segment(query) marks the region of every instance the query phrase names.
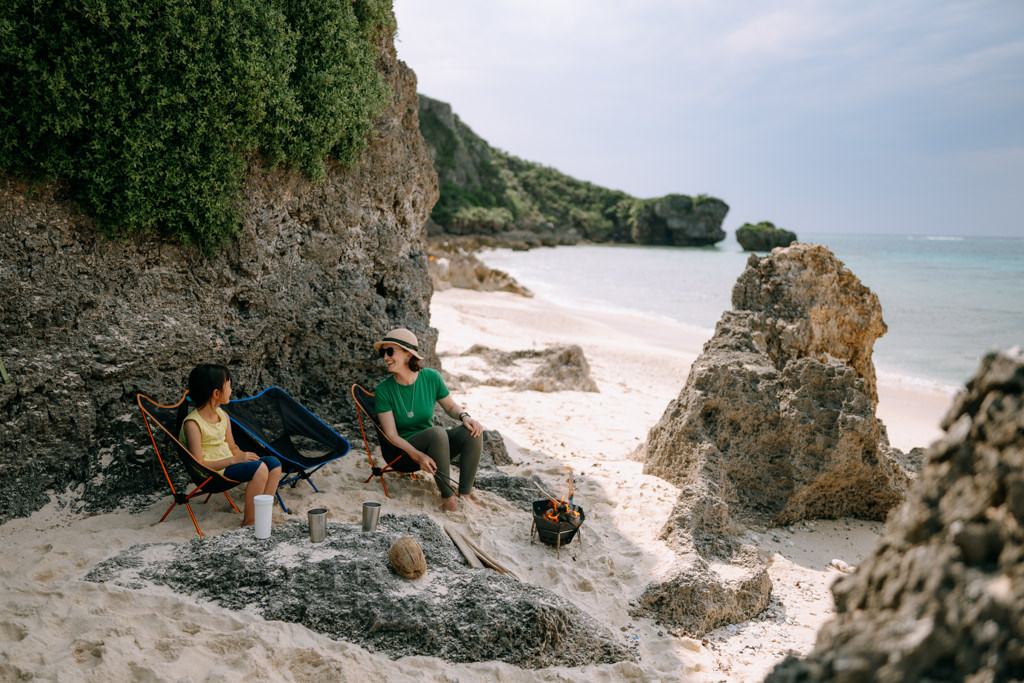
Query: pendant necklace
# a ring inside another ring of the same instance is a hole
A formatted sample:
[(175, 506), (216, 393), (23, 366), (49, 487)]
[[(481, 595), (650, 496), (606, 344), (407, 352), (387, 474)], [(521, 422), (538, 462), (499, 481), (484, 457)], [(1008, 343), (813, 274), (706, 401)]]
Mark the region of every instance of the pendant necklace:
[[(402, 410), (405, 411), (408, 418), (414, 418), (414, 410), (406, 410), (405, 404), (402, 398), (401, 391), (397, 393), (399, 399)], [(418, 374), (417, 376), (417, 380), (414, 380), (413, 385), (413, 394), (411, 404), (414, 409), (415, 403), (416, 387), (418, 380)]]

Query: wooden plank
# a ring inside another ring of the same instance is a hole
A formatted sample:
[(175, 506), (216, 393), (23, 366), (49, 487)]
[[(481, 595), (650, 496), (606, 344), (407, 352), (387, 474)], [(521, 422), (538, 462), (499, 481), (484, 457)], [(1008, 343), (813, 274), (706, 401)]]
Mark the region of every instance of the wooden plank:
[(478, 556), (485, 565), (503, 574), (509, 575), (521, 581), (521, 579), (515, 573), (499, 564), (485, 553), (467, 537), (462, 538)]
[(470, 567), (477, 568), (483, 568), (483, 564), (475, 552), (466, 541), (462, 535), (456, 528), (449, 524), (445, 524), (444, 529), (466, 559)]

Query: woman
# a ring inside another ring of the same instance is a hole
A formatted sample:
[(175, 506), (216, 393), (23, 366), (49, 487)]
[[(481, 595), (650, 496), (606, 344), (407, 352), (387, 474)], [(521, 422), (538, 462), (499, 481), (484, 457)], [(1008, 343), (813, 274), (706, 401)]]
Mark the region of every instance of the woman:
[[(443, 509), (448, 512), (458, 511), (459, 504), (450, 485), (450, 465), (455, 459), (459, 466), (458, 496), (471, 497), (482, 450), (482, 425), (471, 417), (451, 396), (440, 374), (436, 370), (421, 367), (420, 362), (423, 358), (418, 349), (418, 340), (412, 332), (402, 327), (391, 331), (374, 346), (391, 374), (376, 386), (375, 406), (384, 434), (424, 470), (433, 475), (442, 495)], [(460, 421), (460, 425), (449, 430), (433, 426), (434, 402), (438, 402), (448, 415)]]

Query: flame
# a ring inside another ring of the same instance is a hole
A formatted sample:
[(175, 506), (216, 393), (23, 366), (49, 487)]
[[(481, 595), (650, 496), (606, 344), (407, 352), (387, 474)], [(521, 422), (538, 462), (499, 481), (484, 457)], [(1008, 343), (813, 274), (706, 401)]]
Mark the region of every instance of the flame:
[(564, 498), (560, 501), (550, 501), (548, 507), (542, 516), (546, 520), (557, 523), (567, 520), (571, 514), (575, 519), (580, 517), (579, 512), (568, 502)]
[(564, 469), (569, 473), (568, 478), (568, 494), (563, 496), (561, 501), (549, 500), (549, 506), (541, 516), (544, 519), (554, 523), (560, 523), (564, 521), (568, 521), (574, 518), (578, 520), (580, 518), (580, 514), (572, 503), (574, 492), (574, 480), (571, 468), (565, 467)]

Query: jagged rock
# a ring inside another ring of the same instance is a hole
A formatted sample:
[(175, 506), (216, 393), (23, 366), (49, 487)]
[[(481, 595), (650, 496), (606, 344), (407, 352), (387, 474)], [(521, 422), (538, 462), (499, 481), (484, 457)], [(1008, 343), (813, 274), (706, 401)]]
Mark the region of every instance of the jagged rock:
[[(850, 516), (880, 520), (905, 497), (908, 479), (890, 448), (883, 425), (875, 418), (874, 373), (870, 363), (870, 345), (884, 329), (877, 299), (823, 247), (796, 245), (761, 259), (752, 256), (732, 293), (735, 310), (725, 312), (695, 363), (679, 396), (671, 402), (644, 444), (644, 470), (679, 485), (680, 496), (660, 535), (681, 553), (733, 562), (741, 555), (740, 524), (749, 520), (789, 523), (802, 519)], [(648, 609), (662, 619), (673, 618), (672, 594), (687, 600), (689, 575), (684, 572), (678, 578), (653, 584), (645, 592), (659, 598), (648, 602)], [(771, 584), (749, 583), (750, 597), (744, 604), (751, 608), (767, 604)], [(853, 340), (845, 338), (854, 320), (864, 323)], [(740, 609), (732, 617), (751, 616)], [(857, 359), (857, 367), (841, 359)]]
[(573, 391), (600, 392), (597, 384), (590, 376), (589, 364), (581, 347), (574, 345), (556, 346), (541, 350), (502, 351), (481, 345), (474, 345), (458, 356), (446, 356), (448, 371), (460, 385), (471, 386), (481, 385), (510, 387), (517, 391), (530, 390), (544, 392)]
[[(293, 622), (334, 639), (345, 640), (393, 658), (421, 655), (458, 663), (497, 660), (520, 667), (579, 666), (630, 659), (629, 651), (601, 625), (563, 598), (547, 590), (486, 569), (470, 569), (445, 534), (427, 515), (381, 516), (375, 533), (361, 533), (357, 525), (328, 523), (326, 541), (310, 544), (306, 525), (294, 519), (274, 527), (269, 539), (257, 542), (248, 528), (182, 543), (136, 545), (92, 569), (85, 579), (141, 590), (158, 585), (234, 610), (254, 611), (265, 619)], [(425, 552), (426, 575), (411, 581), (400, 577), (389, 565), (388, 550), (401, 536), (412, 536)]]
[(735, 311), (750, 311), (760, 314), (766, 328), (763, 333), (768, 355), (780, 370), (789, 359), (807, 356), (828, 364), (836, 359), (854, 368), (865, 381), (865, 387), (873, 405), (877, 403), (876, 379), (872, 358), (874, 342), (887, 332), (878, 298), (823, 245), (796, 244), (787, 248), (775, 250), (768, 256), (760, 258), (753, 254), (733, 289), (732, 304)]
[(436, 292), (451, 287), (481, 291), (504, 291), (532, 298), (532, 292), (518, 283), (515, 279), (503, 271), (491, 268), (482, 262), (473, 253), (431, 253), (428, 262), (428, 269)]
[(509, 454), (503, 438), (499, 432), (495, 430), (484, 430), (483, 435), (484, 446), (480, 466), (499, 466), (512, 465), (513, 461)]
[(430, 364), (435, 364), (436, 332), (429, 327), (430, 281), (426, 266), (424, 222), (438, 196), (436, 176), (418, 129), (415, 77), (385, 40), (377, 63), (393, 93), (358, 163), (348, 168), (329, 161), (325, 180), (317, 185), (283, 168), (266, 171), (255, 163), (245, 185), (240, 236), (214, 259), (204, 258), (196, 248), (161, 242), (145, 234), (116, 240), (100, 236), (94, 224), (59, 187), (30, 188), (0, 175), (0, 337), (10, 382), (0, 384), (0, 521), (30, 513), (48, 502), (48, 489), (67, 503), (81, 495), (91, 509), (110, 509), (167, 488), (135, 405), (136, 391), (166, 403), (183, 395), (187, 373), (198, 362), (219, 362), (231, 366), (235, 396), (250, 395), (269, 385), (280, 385), (331, 424), (348, 424), (355, 436), (355, 413), (347, 389), (355, 380), (372, 387), (385, 374), (370, 345), (390, 328), (401, 326), (415, 330)]
[[(703, 543), (730, 532), (729, 517), (768, 516), (775, 523), (791, 523), (800, 519), (848, 516), (880, 520), (905, 497), (908, 478), (889, 445), (884, 427), (874, 415), (875, 399), (867, 378), (875, 378), (870, 356), (873, 337), (856, 344), (842, 336), (858, 321), (878, 332), (885, 330), (876, 298), (824, 248), (798, 244), (761, 259), (752, 257), (733, 292), (734, 311), (725, 311), (714, 334), (691, 369), (685, 387), (650, 432), (645, 448), (645, 471), (682, 485), (681, 505), (686, 514), (666, 527), (665, 535), (682, 534)], [(821, 288), (832, 296), (817, 292), (815, 274), (821, 274)], [(861, 368), (843, 362), (841, 358), (856, 359)]]
[(538, 492), (538, 487), (545, 490), (556, 490), (549, 482), (545, 482), (536, 475), (528, 477), (507, 474), (499, 470), (493, 469), (481, 469), (478, 473), (475, 484), (477, 489), (498, 495), (519, 509), (532, 513), (532, 503), (543, 495)]
[(860, 563), (855, 572), (835, 583), (836, 617), (821, 628), (814, 649), (806, 659), (788, 657), (766, 678), (773, 683), (804, 681), (1019, 681), (1024, 671), (1024, 356), (1018, 350), (988, 354), (943, 421), (947, 434), (928, 449), (923, 469), (906, 502), (891, 515), (871, 556)]
[(652, 617), (676, 635), (700, 637), (721, 626), (748, 620), (764, 610), (770, 602), (772, 585), (765, 564), (754, 547), (747, 545), (739, 548), (731, 564), (711, 564), (698, 557), (692, 557), (666, 579), (650, 584), (635, 602), (630, 614), (637, 617)]
[(736, 230), (736, 238), (741, 247), (746, 251), (759, 251), (766, 252), (778, 247), (786, 247), (797, 240), (796, 234), (790, 231), (778, 228), (771, 222), (766, 221), (755, 224), (745, 223)]

